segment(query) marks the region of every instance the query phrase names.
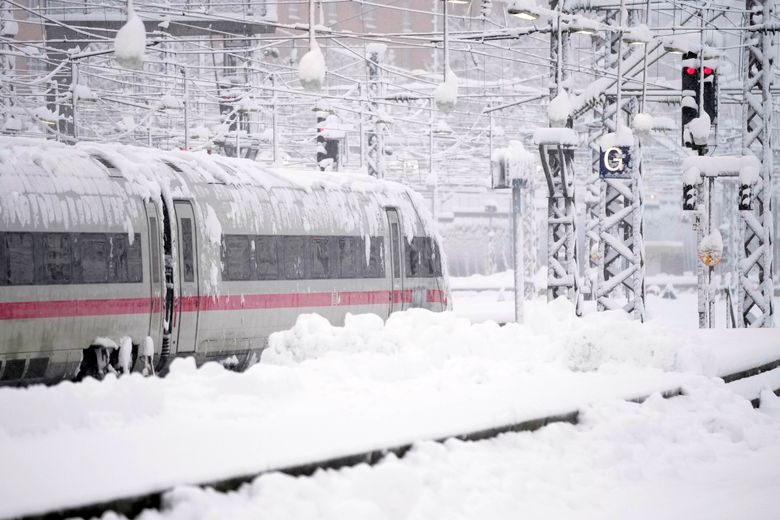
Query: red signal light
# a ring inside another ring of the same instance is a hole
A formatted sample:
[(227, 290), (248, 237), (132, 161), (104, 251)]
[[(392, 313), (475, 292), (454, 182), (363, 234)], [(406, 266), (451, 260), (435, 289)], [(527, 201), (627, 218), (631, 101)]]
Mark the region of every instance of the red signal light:
[(711, 67), (706, 67), (705, 65), (704, 70), (704, 74), (707, 75), (708, 75), (712, 74), (713, 70)]
[(686, 74), (690, 75), (694, 75), (696, 71), (697, 70), (693, 67), (686, 67), (684, 70)]

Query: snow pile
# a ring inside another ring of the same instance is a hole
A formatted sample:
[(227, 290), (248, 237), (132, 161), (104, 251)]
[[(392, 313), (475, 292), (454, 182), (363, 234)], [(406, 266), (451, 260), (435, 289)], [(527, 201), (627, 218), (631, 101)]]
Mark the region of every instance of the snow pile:
[(682, 179), (684, 185), (692, 186), (700, 184), (702, 181), (702, 172), (700, 168), (696, 165), (690, 165), (686, 168), (684, 162), (683, 169), (683, 174)]
[(324, 56), (317, 42), (315, 40), (310, 49), (300, 60), (298, 70), (298, 77), (304, 89), (312, 91), (320, 90), (325, 81), (326, 67)]
[(175, 96), (168, 94), (164, 94), (160, 99), (157, 105), (158, 109), (182, 109), (184, 105), (183, 100)]
[(742, 158), (747, 160), (741, 166), (739, 172), (739, 179), (741, 184), (750, 186), (756, 183), (760, 176), (760, 171), (761, 165), (757, 158), (753, 156), (746, 156)]
[(575, 146), (578, 145), (579, 141), (577, 134), (572, 128), (546, 128), (540, 127), (535, 130), (533, 138), (534, 144), (559, 144), (571, 146)]
[(127, 21), (117, 33), (114, 42), (114, 51), (117, 62), (123, 67), (133, 69), (142, 69), (146, 40), (146, 36), (144, 24), (134, 11), (132, 6), (132, 2), (128, 2), (128, 17)]
[(39, 106), (32, 109), (32, 114), (40, 120), (46, 123), (56, 123), (60, 118), (60, 116), (52, 111), (48, 110), (45, 106)]
[(714, 265), (718, 263), (722, 256), (723, 250), (723, 241), (721, 233), (717, 228), (713, 228), (710, 234), (704, 236), (699, 244), (697, 253), (699, 259), (707, 265)]
[(7, 18), (0, 20), (0, 33), (3, 37), (14, 38), (17, 34), (19, 29), (18, 22), (15, 20)]
[(70, 90), (72, 94), (74, 100), (89, 101), (97, 101), (97, 97), (91, 89), (86, 85), (77, 83), (70, 86)]
[(604, 150), (614, 147), (629, 147), (634, 145), (634, 136), (632, 130), (625, 126), (619, 126), (616, 131), (604, 134), (599, 141), (600, 147)]
[(551, 126), (563, 126), (571, 115), (572, 109), (568, 93), (564, 88), (561, 88), (558, 94), (551, 100), (547, 110), (548, 117), (550, 121)]
[(433, 93), (435, 102), (438, 109), (444, 113), (448, 113), (452, 111), (457, 103), (458, 95), (458, 78), (447, 65), (444, 82), (437, 86)]
[(491, 162), (496, 165), (502, 163), (506, 165), (506, 170), (508, 179), (520, 178), (525, 179), (529, 179), (532, 172), (535, 156), (529, 152), (525, 150), (521, 142), (516, 140), (511, 140), (506, 148), (498, 148), (494, 150), (491, 158)]
[(635, 115), (632, 123), (632, 129), (638, 133), (648, 133), (655, 128), (654, 119), (652, 115), (644, 112), (640, 112)]
[(602, 29), (602, 25), (598, 20), (581, 15), (574, 15), (569, 17), (568, 27), (570, 32), (585, 34), (597, 34)]
[(684, 159), (682, 165), (684, 183), (693, 185), (701, 182), (702, 176), (739, 176), (740, 184), (752, 185), (758, 180), (761, 164), (759, 160), (753, 155), (743, 156), (689, 156)]
[(128, 336), (123, 336), (119, 342), (118, 363), (124, 374), (128, 374), (130, 372), (130, 368), (132, 356), (132, 339)]
[(653, 118), (653, 129), (658, 130), (671, 130), (677, 128), (677, 124), (673, 118), (662, 116), (659, 117), (657, 116)]
[(678, 34), (671, 36), (665, 37), (661, 39), (664, 48), (667, 52), (678, 53), (698, 52), (701, 47), (698, 35), (691, 34), (685, 33), (687, 34)]
[(683, 371), (713, 372), (712, 362), (704, 354), (692, 351), (679, 336), (637, 323), (621, 312), (598, 313), (577, 319), (569, 301), (561, 298), (548, 305), (529, 308), (528, 325), (508, 324), (501, 328), (492, 324), (473, 324), (450, 313), (438, 313), (417, 309), (394, 314), (385, 323), (372, 315), (348, 316), (344, 327), (334, 326), (320, 316), (309, 314), (300, 316), (292, 329), (274, 334), (269, 338), (269, 347), (262, 355), (261, 362), (286, 365), (348, 353), (374, 356), (393, 354), (397, 358), (413, 357), (426, 364), (441, 364), (454, 357), (465, 356), (512, 359), (526, 367), (541, 363), (554, 363), (568, 370), (591, 371), (615, 364)]
[(650, 43), (653, 39), (654, 35), (651, 29), (646, 24), (641, 24), (628, 29), (630, 30), (624, 32), (623, 39), (632, 44), (643, 44)]
[(691, 120), (685, 127), (686, 137), (685, 136), (686, 142), (691, 141), (694, 145), (701, 146), (706, 146), (709, 137), (711, 126), (711, 121), (709, 116), (706, 111), (702, 111), (700, 116)]

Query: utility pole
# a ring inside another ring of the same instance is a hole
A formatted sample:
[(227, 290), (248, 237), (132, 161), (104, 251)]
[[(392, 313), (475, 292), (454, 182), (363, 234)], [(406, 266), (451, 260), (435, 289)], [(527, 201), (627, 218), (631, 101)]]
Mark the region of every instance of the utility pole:
[[(512, 178), (512, 213), (513, 235), (514, 276), (515, 320), (516, 323), (523, 323), (524, 319), (525, 283), (525, 246), (522, 198), (523, 196), (523, 188), (528, 180), (521, 178)], [(527, 207), (525, 211), (530, 211)], [(529, 209), (533, 212), (533, 207)]]
[(71, 61), (71, 101), (72, 123), (72, 135), (74, 142), (78, 140), (77, 110), (78, 88), (79, 87), (78, 80), (78, 63), (75, 61)]
[(380, 109), (379, 100), (383, 94), (380, 63), (386, 48), (384, 44), (373, 43), (367, 47), (366, 54), (368, 73), (368, 94), (370, 106), (371, 124), (367, 138), (367, 170), (369, 175), (378, 178), (384, 178), (384, 157), (385, 153), (384, 136), (381, 127), (383, 123), (379, 115)]
[[(183, 82), (183, 101), (184, 123), (184, 149), (189, 151), (189, 108), (188, 85), (188, 70), (186, 66), (182, 66)], [(237, 147), (237, 157), (240, 156)]]
[(271, 73), (270, 78), (272, 93), (271, 97), (272, 113), (272, 157), (274, 166), (278, 166), (279, 160), (278, 119), (278, 108), (276, 86), (276, 75)]

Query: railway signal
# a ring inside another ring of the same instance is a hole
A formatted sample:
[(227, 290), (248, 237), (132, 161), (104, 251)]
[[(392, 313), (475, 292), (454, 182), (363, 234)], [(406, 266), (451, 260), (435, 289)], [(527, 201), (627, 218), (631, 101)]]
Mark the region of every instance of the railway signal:
[(686, 136), (686, 128), (689, 123), (699, 116), (699, 107), (702, 107), (709, 117), (712, 126), (717, 124), (718, 108), (718, 93), (717, 70), (715, 60), (705, 60), (701, 62), (700, 53), (687, 52), (683, 55), (681, 74), (682, 82), (681, 86), (682, 126), (682, 145), (691, 148), (695, 146), (690, 138)]

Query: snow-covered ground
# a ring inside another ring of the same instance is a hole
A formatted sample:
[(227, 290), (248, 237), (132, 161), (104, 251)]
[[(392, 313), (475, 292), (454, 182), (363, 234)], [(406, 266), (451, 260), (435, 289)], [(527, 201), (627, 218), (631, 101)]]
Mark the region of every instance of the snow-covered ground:
[(534, 433), (514, 433), (479, 442), (420, 443), (402, 459), (390, 456), (372, 468), (365, 465), (334, 471), (321, 471), (308, 478), (294, 478), (279, 474), (263, 475), (237, 492), (226, 494), (184, 486), (168, 494), (163, 512), (146, 512), (140, 519), (262, 518), (267, 519), (500, 519), (533, 518), (556, 519), (732, 519), (745, 515), (752, 520), (777, 519), (777, 492), (780, 487), (780, 407), (777, 399), (758, 412), (719, 384), (702, 382), (688, 387), (690, 395), (670, 400), (654, 397), (642, 404), (608, 401), (584, 407), (579, 425), (554, 424)]
[[(528, 302), (526, 324), (470, 323), (463, 309), (479, 310), (481, 299), (455, 295), (455, 313), (434, 314), (420, 309), (396, 314), (385, 323), (371, 315), (349, 317), (344, 327), (334, 327), (318, 316), (303, 316), (292, 330), (275, 335), (261, 363), (238, 375), (212, 363), (196, 370), (191, 360), (177, 360), (166, 379), (130, 377), (44, 387), (0, 390), (0, 517), (38, 512), (265, 470), (501, 425), (579, 409), (583, 411), (579, 426), (554, 425), (532, 434), (509, 434), (484, 442), (421, 443), (402, 461), (392, 457), (377, 466), (320, 472), (308, 479), (269, 475), (231, 495), (180, 487), (169, 496), (170, 507), (162, 513), (178, 518), (437, 518), (516, 517), (521, 511), (533, 517), (587, 518), (732, 517), (736, 511), (756, 511), (756, 518), (771, 518), (769, 505), (780, 485), (780, 417), (770, 415), (778, 403), (767, 395), (763, 409), (754, 412), (745, 398), (780, 381), (778, 374), (769, 373), (735, 390), (714, 377), (780, 357), (780, 336), (773, 330), (696, 331), (681, 322), (695, 301), (657, 299), (648, 303), (656, 317), (650, 324), (637, 324), (619, 313), (592, 313), (578, 320), (567, 302)], [(653, 397), (642, 405), (623, 403), (625, 399), (683, 386), (689, 395), (667, 401)], [(511, 297), (499, 303), (494, 292), (492, 302), (511, 309)]]

